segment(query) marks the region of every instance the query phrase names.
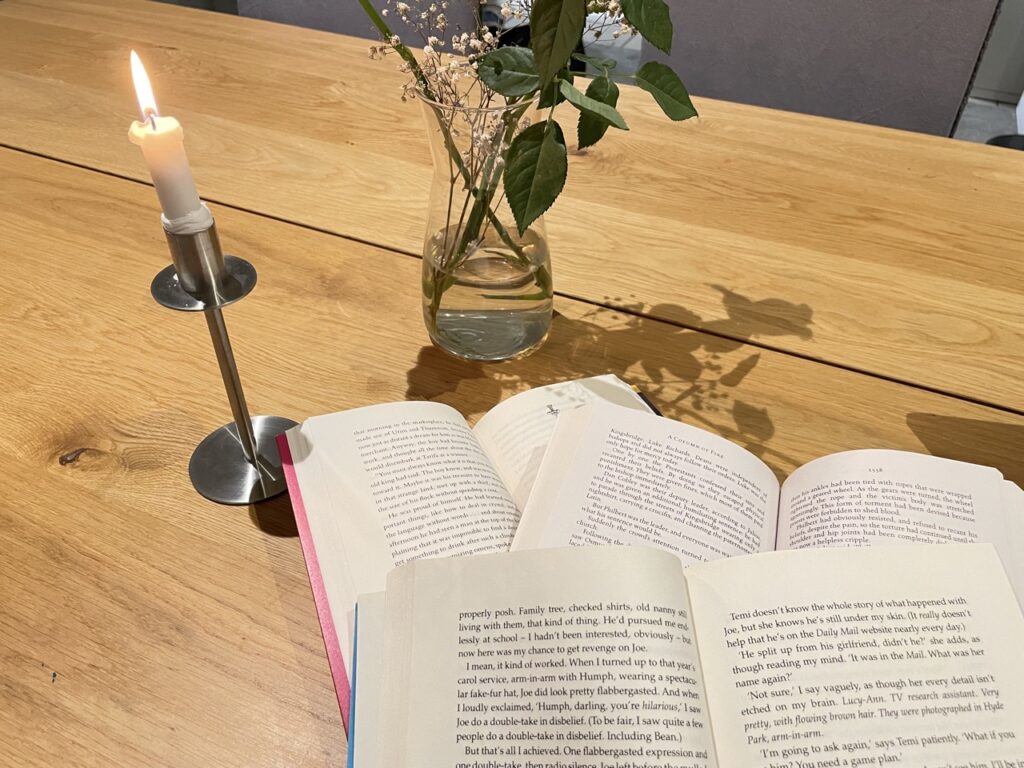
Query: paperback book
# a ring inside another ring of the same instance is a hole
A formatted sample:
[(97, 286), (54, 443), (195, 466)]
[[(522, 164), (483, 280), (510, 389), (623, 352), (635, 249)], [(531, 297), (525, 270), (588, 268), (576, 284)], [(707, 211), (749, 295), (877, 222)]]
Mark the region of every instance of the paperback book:
[(662, 550), (632, 547), (572, 547), (410, 562), (389, 576), (385, 593), (363, 596), (359, 602), (354, 727), (349, 738), (353, 768), (726, 768), (935, 767), (1008, 768), (1024, 761), (1024, 619), (993, 546), (950, 544), (795, 550), (737, 557), (683, 567), (678, 557)]

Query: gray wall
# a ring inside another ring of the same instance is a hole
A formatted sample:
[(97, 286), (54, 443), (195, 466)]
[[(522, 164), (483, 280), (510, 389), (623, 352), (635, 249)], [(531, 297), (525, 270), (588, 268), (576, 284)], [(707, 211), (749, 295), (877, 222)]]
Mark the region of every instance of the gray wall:
[[(954, 128), (999, 4), (998, 0), (668, 0), (675, 28), (675, 44), (669, 60), (694, 94), (948, 136)], [(643, 59), (664, 57), (645, 47)]]
[(305, 27), (370, 38), (378, 37), (371, 23), (356, 0), (238, 0), (239, 15), (292, 24)]
[[(239, 15), (292, 24), (317, 29), (374, 39), (378, 39), (379, 35), (356, 0), (238, 0)], [(464, 30), (476, 27), (474, 0), (449, 0), (450, 5), (447, 14), (450, 24), (448, 36), (454, 31), (455, 24)], [(407, 38), (392, 14), (388, 25), (407, 42), (414, 42)], [(383, 6), (379, 0), (371, 0), (378, 9)]]

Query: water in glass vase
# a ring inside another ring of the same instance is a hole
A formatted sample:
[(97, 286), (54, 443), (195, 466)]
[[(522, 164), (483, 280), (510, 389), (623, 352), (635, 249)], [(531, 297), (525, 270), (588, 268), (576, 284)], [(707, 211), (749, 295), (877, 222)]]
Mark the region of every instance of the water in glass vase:
[(445, 251), (443, 234), (433, 237), (424, 256), (423, 312), (426, 325), (433, 341), (448, 352), (463, 359), (486, 361), (506, 360), (526, 355), (538, 348), (547, 336), (552, 316), (552, 294), (549, 256), (546, 241), (542, 234), (530, 229), (521, 237), (516, 238), (521, 253), (516, 253), (497, 237), (489, 235), (451, 270), (446, 270), (437, 257)]

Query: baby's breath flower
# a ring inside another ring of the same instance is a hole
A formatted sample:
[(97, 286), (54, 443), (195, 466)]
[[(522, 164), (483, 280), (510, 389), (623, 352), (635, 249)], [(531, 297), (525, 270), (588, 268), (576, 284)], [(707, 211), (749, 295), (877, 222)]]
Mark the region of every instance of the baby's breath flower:
[[(500, 45), (500, 36), (485, 26), (470, 25), (464, 29), (446, 16), (450, 0), (370, 0), (380, 5), (380, 15), (396, 17), (409, 25), (420, 46), (419, 64), (411, 64), (402, 59), (397, 68), (410, 77), (403, 89), (403, 100), (413, 97), (422, 87), (437, 101), (452, 107), (497, 107), (506, 100), (479, 81), (479, 63), (487, 52)], [(496, 128), (487, 122), (490, 118), (474, 117), (465, 132), (474, 137), (478, 155), (493, 152), (493, 145), (501, 139)], [(528, 19), (532, 0), (481, 0), (482, 4), (494, 4), (502, 20)], [(409, 58), (400, 36), (388, 33), (380, 44), (369, 47), (369, 56), (374, 59), (398, 52)], [(630, 28), (622, 22), (621, 12), (618, 18), (605, 18), (589, 27), (589, 31), (618, 29), (618, 35), (627, 34)], [(611, 6), (621, 8), (622, 0), (583, 0), (587, 8), (606, 11)], [(402, 33), (408, 43), (409, 35)], [(452, 126), (453, 136), (458, 131)]]

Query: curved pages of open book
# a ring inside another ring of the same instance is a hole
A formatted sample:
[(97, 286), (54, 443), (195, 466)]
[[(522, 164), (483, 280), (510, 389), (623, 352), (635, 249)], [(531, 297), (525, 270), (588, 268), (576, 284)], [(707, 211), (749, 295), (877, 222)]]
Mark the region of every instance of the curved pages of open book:
[(360, 598), (354, 729), (349, 737), (352, 768), (467, 766), (471, 768), (640, 766), (644, 768), (883, 766), (914, 768), (955, 765), (1012, 766), (1024, 758), (1024, 620), (993, 546), (948, 544), (793, 550), (736, 557), (682, 568), (678, 558), (661, 550), (631, 547), (571, 547), (414, 562), (395, 570), (384, 592)]
[(728, 440), (695, 427), (652, 415), (637, 395), (615, 377), (600, 377), (522, 392), (494, 408), (471, 429), (462, 416), (445, 404), (412, 402), (381, 405), (313, 419), (289, 433), (283, 450), (302, 543), (342, 711), (347, 722), (353, 607), (359, 594), (381, 590), (392, 568), (417, 559), (579, 545), (642, 545), (666, 550), (686, 565), (762, 552), (828, 547), (989, 542), (994, 544), (1018, 596), (1024, 597), (1024, 493), (995, 469), (902, 451), (860, 450), (824, 456), (796, 469), (783, 483), (760, 458)]
[(508, 550), (559, 414), (598, 400), (636, 411), (650, 411), (641, 398), (616, 376), (608, 375), (543, 386), (509, 397), (480, 418), (474, 428), (452, 407), (434, 402), (388, 403), (311, 418), (279, 439), (286, 477), (343, 717), (347, 724), (354, 608), (358, 594), (383, 588), (389, 570), (411, 559)]

